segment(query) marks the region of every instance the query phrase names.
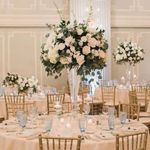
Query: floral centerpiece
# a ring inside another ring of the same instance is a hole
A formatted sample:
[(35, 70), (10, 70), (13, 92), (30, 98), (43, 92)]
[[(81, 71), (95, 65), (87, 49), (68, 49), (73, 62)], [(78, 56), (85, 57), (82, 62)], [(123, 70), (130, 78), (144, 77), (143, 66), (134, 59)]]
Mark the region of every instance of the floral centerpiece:
[(12, 86), (12, 87), (17, 85), (18, 83), (17, 84), (18, 78), (19, 78), (17, 74), (15, 74), (7, 73), (7, 75), (3, 81), (3, 83), (2, 84), (6, 86)]
[[(106, 54), (108, 47), (108, 43), (104, 37), (104, 33), (105, 31), (98, 28), (91, 28), (88, 21), (86, 22), (81, 23), (77, 23), (77, 20), (72, 23), (61, 18), (60, 24), (56, 25), (48, 25), (49, 30), (50, 30), (48, 34), (46, 36), (46, 42), (42, 44), (41, 49), (41, 60), (44, 66), (47, 73), (47, 75), (53, 75), (57, 79), (61, 74), (64, 69), (68, 69), (68, 78), (71, 96), (74, 100), (72, 101), (76, 101), (77, 97), (78, 90), (79, 84), (79, 80), (78, 76), (82, 77), (83, 80), (85, 80), (87, 75), (96, 70), (99, 70), (103, 69), (106, 65)], [(97, 71), (97, 74), (98, 78), (101, 78), (101, 72)], [(91, 74), (95, 76), (95, 73)], [(59, 11), (58, 9), (58, 12), (60, 15)]]
[(116, 48), (114, 53), (113, 54), (114, 58), (116, 63), (120, 64), (125, 63), (129, 63), (131, 65), (135, 65), (137, 63), (142, 62), (140, 61), (144, 60), (144, 50), (135, 43), (133, 43), (130, 41), (128, 42), (120, 42), (117, 48)]
[(18, 88), (18, 92), (21, 93), (25, 93), (30, 89), (28, 88), (32, 88), (33, 93), (37, 92), (38, 88), (39, 90), (38, 80), (33, 76), (30, 78), (23, 77), (19, 75), (10, 73), (7, 73), (7, 75), (3, 81), (3, 85), (6, 87), (11, 86), (15, 87), (14, 86)]
[(31, 88), (33, 93), (36, 93), (38, 90), (39, 89), (38, 80), (33, 76), (30, 78), (22, 77), (20, 76), (18, 80), (18, 89), (20, 92), (24, 92), (28, 91), (29, 88)]
[(42, 45), (41, 58), (43, 64), (48, 75), (55, 75), (55, 79), (56, 78), (61, 75), (62, 70), (67, 68), (68, 69), (77, 68), (77, 74), (83, 76), (87, 75), (91, 73), (91, 71), (98, 69), (103, 69), (106, 65), (106, 51), (108, 47), (108, 44), (104, 37), (104, 30), (101, 30), (97, 28), (95, 29), (90, 28), (87, 23), (79, 23), (79, 25), (76, 21), (72, 24), (71, 25), (70, 21), (61, 20), (60, 24), (58, 26), (54, 25), (50, 25), (48, 26), (51, 32), (50, 33), (46, 35), (47, 41), (47, 42)]

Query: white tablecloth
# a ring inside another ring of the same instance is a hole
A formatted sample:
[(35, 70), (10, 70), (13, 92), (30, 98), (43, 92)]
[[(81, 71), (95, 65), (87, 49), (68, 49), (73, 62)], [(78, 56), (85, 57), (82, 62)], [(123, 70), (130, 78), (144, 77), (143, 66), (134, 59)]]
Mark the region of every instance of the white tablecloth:
[[(90, 122), (88, 119), (88, 125), (86, 137), (88, 134), (88, 138), (87, 138), (83, 141), (82, 142), (81, 146), (81, 150), (107, 150), (107, 149), (111, 150), (115, 150), (115, 137), (113, 134), (124, 131), (127, 132), (135, 132), (145, 130), (146, 128), (144, 125), (139, 122), (135, 122), (135, 121), (128, 123), (122, 127), (121, 126), (117, 120), (115, 130), (111, 132), (107, 130), (107, 125), (100, 126), (100, 129), (97, 125), (96, 127), (95, 121), (98, 119), (94, 117), (95, 118), (90, 118)], [(4, 124), (0, 124), (0, 148), (2, 148), (2, 150), (28, 150), (30, 149), (35, 150), (39, 150), (38, 144), (38, 140), (36, 137), (32, 138), (28, 137), (28, 135), (25, 139), (25, 134), (18, 134), (18, 131), (14, 132), (9, 132), (12, 127), (12, 123), (11, 122), (9, 127), (9, 122), (7, 122), (7, 126), (6, 128)], [(54, 136), (58, 135), (63, 136), (68, 136), (81, 134), (80, 133), (78, 125), (78, 118), (76, 118), (64, 117), (64, 121), (61, 120), (63, 119), (57, 119), (59, 118), (55, 117), (53, 119), (53, 127), (51, 132), (50, 135)], [(38, 132), (42, 132), (43, 128), (42, 126), (44, 121), (45, 120), (43, 120), (38, 128), (34, 129), (26, 129), (25, 128), (24, 133), (28, 133), (36, 130), (37, 134)], [(101, 134), (105, 135), (105, 138), (101, 138)], [(69, 120), (70, 126), (67, 126), (68, 122)], [(150, 149), (150, 145), (148, 145), (148, 150)], [(150, 140), (149, 139), (148, 144), (150, 144)], [(128, 127), (130, 127), (130, 130), (128, 130)], [(91, 124), (91, 120), (93, 121)]]
[[(115, 102), (117, 105), (120, 101), (120, 103), (128, 104), (129, 102), (129, 90), (124, 88), (116, 88)], [(95, 91), (94, 96), (95, 98), (100, 100), (101, 102), (102, 100), (102, 94), (101, 87), (98, 87)]]

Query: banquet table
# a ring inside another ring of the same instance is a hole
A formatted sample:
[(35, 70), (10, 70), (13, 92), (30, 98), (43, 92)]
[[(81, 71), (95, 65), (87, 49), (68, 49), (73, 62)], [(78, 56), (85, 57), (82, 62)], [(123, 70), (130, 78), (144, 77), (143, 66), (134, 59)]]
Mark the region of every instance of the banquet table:
[[(36, 97), (28, 98), (30, 97), (25, 97), (25, 101), (28, 102), (35, 102), (35, 106), (37, 107), (38, 111), (42, 111), (43, 108), (46, 107), (46, 97), (38, 98), (40, 97)], [(0, 117), (2, 117), (6, 118), (6, 109), (4, 97), (1, 97), (0, 100)]]
[[(59, 117), (55, 115), (49, 116), (54, 118), (53, 119), (53, 124), (51, 132), (49, 134), (44, 132), (44, 123), (48, 116), (41, 116), (36, 119), (35, 126), (30, 126), (30, 124), (28, 121), (27, 127), (23, 130), (25, 131), (20, 131), (20, 130), (17, 123), (16, 124), (16, 119), (12, 118), (0, 124), (0, 148), (3, 148), (3, 150), (28, 150), (30, 149), (35, 150), (39, 150), (38, 135), (39, 134), (41, 133), (52, 136), (60, 136), (67, 137), (76, 136), (80, 134), (80, 131), (78, 125), (78, 119), (82, 116), (78, 115), (74, 116), (75, 115), (69, 114), (61, 117)], [(85, 137), (81, 145), (81, 150), (105, 150), (107, 149), (111, 150), (115, 150), (115, 134), (124, 132), (128, 133), (142, 131), (146, 129), (148, 128), (139, 122), (133, 121), (127, 122), (126, 124), (122, 126), (119, 121), (120, 120), (116, 119), (115, 124), (115, 128), (114, 130), (110, 130), (109, 131), (106, 119), (100, 117), (105, 117), (103, 116), (88, 116), (87, 119), (87, 128), (84, 137)], [(101, 125), (96, 124), (97, 120), (101, 121), (102, 119)], [(146, 145), (148, 146), (147, 150), (149, 150), (150, 149), (150, 145)], [(150, 139), (148, 139), (148, 144), (150, 143)]]
[[(34, 102), (35, 104), (36, 109), (37, 107), (38, 112), (42, 112), (45, 111), (46, 113), (47, 105), (47, 97), (44, 95), (40, 96), (36, 94), (31, 97), (25, 96), (25, 102)], [(6, 118), (6, 109), (4, 97), (2, 97), (4, 96), (0, 97), (0, 117), (2, 117)], [(71, 102), (70, 96), (67, 94), (65, 94), (65, 100), (66, 104), (67, 102)], [(80, 103), (82, 102), (81, 97), (78, 96), (78, 101), (76, 101)], [(88, 97), (88, 98), (85, 99), (91, 100), (92, 99)]]

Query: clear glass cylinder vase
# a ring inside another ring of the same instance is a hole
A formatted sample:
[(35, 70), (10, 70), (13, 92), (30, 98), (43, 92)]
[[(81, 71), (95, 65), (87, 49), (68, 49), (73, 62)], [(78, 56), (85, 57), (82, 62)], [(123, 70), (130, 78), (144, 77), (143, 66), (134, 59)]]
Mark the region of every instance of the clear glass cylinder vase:
[(68, 80), (70, 93), (71, 99), (72, 102), (75, 103), (77, 102), (79, 89), (80, 81), (81, 79), (79, 75), (77, 75), (77, 68), (72, 68), (71, 70), (67, 70), (68, 74)]
[(127, 88), (129, 88), (130, 90), (131, 86), (133, 77), (134, 72), (133, 74), (133, 65), (127, 64), (126, 65), (126, 84)]

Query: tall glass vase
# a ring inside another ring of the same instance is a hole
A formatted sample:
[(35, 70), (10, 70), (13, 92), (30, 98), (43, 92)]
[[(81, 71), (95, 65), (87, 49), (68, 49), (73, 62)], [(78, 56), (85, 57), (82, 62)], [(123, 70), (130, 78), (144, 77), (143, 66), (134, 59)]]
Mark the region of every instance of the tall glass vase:
[(77, 68), (72, 68), (71, 70), (67, 70), (68, 74), (68, 78), (70, 93), (72, 103), (76, 103), (78, 98), (78, 94), (80, 82), (81, 79), (79, 75), (77, 75)]
[(130, 89), (131, 89), (131, 87), (133, 76), (133, 65), (127, 64), (126, 65), (126, 87)]

